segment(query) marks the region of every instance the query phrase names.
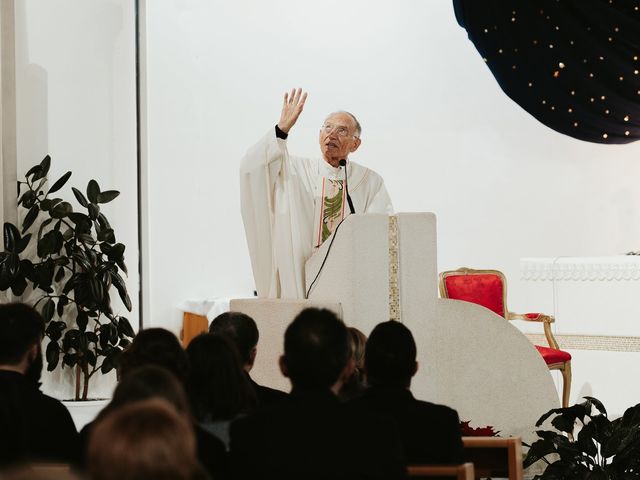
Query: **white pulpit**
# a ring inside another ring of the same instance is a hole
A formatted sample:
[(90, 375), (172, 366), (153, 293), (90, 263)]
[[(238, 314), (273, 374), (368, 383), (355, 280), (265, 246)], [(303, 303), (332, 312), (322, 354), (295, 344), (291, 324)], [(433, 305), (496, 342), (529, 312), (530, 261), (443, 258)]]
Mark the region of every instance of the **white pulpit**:
[[(488, 309), (466, 302), (439, 299), (437, 293), (436, 217), (430, 213), (403, 213), (392, 216), (377, 214), (348, 216), (340, 227), (307, 262), (305, 273), (310, 298), (300, 301), (259, 299), (231, 301), (231, 308), (250, 314), (256, 319), (261, 333), (256, 368), (262, 375), (255, 379), (272, 384), (278, 371), (274, 360), (282, 351), (282, 332), (295, 313), (310, 304), (331, 306), (348, 325), (357, 327), (367, 335), (376, 324), (391, 319), (401, 321), (411, 329), (416, 340), (420, 368), (412, 383), (412, 390), (417, 398), (448, 405), (458, 410), (461, 419), (470, 421), (473, 426), (492, 425), (504, 435), (518, 435), (531, 440), (535, 421), (546, 411), (559, 406), (559, 397), (547, 367), (529, 340), (516, 328)], [(269, 365), (262, 365), (261, 352), (268, 349)], [(265, 333), (273, 327), (278, 333), (268, 334), (269, 344), (265, 345)]]

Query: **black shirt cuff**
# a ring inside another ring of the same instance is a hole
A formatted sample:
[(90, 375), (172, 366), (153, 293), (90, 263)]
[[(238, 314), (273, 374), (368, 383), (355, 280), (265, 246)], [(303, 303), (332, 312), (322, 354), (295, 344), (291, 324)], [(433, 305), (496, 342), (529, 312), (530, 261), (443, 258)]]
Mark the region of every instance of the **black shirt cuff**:
[(279, 128), (277, 124), (275, 127), (275, 133), (277, 138), (286, 140), (288, 136), (288, 133), (286, 133)]

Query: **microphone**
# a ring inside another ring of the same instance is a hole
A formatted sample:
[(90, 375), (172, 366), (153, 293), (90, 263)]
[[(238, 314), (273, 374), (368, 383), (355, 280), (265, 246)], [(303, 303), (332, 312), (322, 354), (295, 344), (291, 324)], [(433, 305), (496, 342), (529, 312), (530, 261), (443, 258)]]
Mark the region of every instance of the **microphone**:
[(347, 174), (346, 163), (347, 165), (346, 159), (341, 159), (339, 162), (340, 167), (344, 167), (345, 171), (345, 176), (344, 180), (345, 188), (346, 195), (350, 211), (351, 214), (355, 214), (355, 211), (352, 200), (349, 194), (347, 180)]

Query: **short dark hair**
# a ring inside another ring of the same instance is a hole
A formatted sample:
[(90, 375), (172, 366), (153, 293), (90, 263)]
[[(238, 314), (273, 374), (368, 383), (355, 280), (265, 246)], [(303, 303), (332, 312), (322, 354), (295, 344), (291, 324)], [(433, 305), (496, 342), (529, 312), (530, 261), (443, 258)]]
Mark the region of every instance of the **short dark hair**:
[(34, 308), (22, 303), (10, 303), (0, 305), (0, 363), (4, 364), (15, 365), (19, 364), (26, 353), (32, 345), (40, 342), (44, 336), (45, 322), (43, 318)]
[(118, 364), (120, 376), (125, 376), (135, 369), (145, 365), (154, 365), (162, 367), (168, 370), (176, 376), (180, 382), (185, 383), (188, 372), (188, 360), (185, 352), (176, 336), (171, 332), (162, 328), (149, 328), (141, 331), (135, 336), (132, 343), (120, 356)]
[(284, 357), (289, 377), (294, 387), (313, 389), (324, 388), (330, 388), (337, 380), (348, 361), (350, 352), (347, 329), (344, 323), (332, 312), (326, 309), (309, 308), (302, 311), (286, 329), (284, 343)]
[(254, 390), (242, 366), (239, 355), (235, 346), (227, 337), (221, 335), (206, 333), (195, 337), (187, 347), (187, 353), (190, 363), (190, 372), (187, 384), (187, 391), (195, 417), (200, 421), (207, 421), (230, 420), (241, 414), (249, 413), (255, 406), (257, 402)]
[(209, 327), (209, 332), (212, 333), (226, 336), (235, 344), (242, 361), (245, 365), (251, 361), (251, 351), (257, 346), (259, 338), (259, 332), (256, 323), (250, 316), (240, 312), (225, 312), (214, 318)]
[(415, 374), (416, 346), (412, 333), (406, 326), (399, 322), (391, 320), (377, 325), (370, 334), (365, 347), (365, 365), (368, 383), (373, 386), (380, 385), (408, 386), (411, 378)]
[[(161, 398), (173, 406), (177, 412), (188, 416), (190, 412), (189, 404), (183, 386), (173, 373), (165, 368), (155, 365), (145, 365), (131, 371), (118, 383), (110, 403), (104, 410), (105, 414), (114, 409), (134, 402), (151, 398)], [(104, 415), (101, 411), (100, 418)]]

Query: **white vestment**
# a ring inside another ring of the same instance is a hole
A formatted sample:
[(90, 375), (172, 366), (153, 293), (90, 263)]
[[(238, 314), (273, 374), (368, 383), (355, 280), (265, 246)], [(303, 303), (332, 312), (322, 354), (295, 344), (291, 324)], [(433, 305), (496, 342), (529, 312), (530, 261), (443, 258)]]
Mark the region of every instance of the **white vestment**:
[[(286, 140), (276, 138), (275, 129), (271, 129), (261, 140), (248, 151), (242, 161), (240, 171), (241, 209), (258, 297), (283, 298), (305, 298), (304, 266), (306, 261), (323, 241), (328, 228), (333, 231), (339, 221), (332, 219), (327, 220), (327, 202), (337, 200), (338, 220), (350, 212), (343, 198), (324, 199), (325, 186), (341, 190), (344, 170), (330, 165), (322, 158), (313, 159), (290, 156), (287, 150)], [(393, 208), (382, 178), (371, 170), (350, 161), (347, 166), (348, 189), (356, 213), (393, 213)]]

